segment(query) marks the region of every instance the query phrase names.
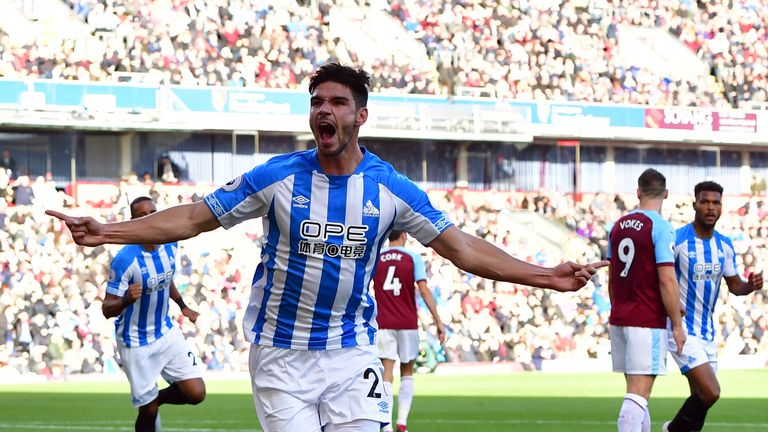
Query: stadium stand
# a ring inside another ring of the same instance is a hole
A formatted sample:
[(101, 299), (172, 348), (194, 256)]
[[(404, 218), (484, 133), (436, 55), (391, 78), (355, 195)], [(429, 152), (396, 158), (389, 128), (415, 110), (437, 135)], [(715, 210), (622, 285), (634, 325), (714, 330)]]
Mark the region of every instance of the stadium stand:
[[(305, 88), (307, 75), (318, 65), (334, 60), (363, 64), (372, 74), (373, 90), (382, 93), (444, 94), (533, 100), (714, 107), (762, 108), (766, 98), (766, 1), (735, 0), (731, 2), (622, 0), (416, 2), (410, 0), (361, 2), (340, 0), (317, 0), (312, 8), (296, 1), (228, 0), (175, 1), (67, 0), (69, 10), (88, 35), (33, 39), (0, 31), (0, 77), (263, 88)], [(117, 247), (78, 248), (61, 226), (41, 214), (42, 206), (71, 206), (74, 198), (53, 187), (50, 179), (10, 175), (0, 169), (0, 370), (5, 374), (38, 374), (53, 378), (88, 372), (117, 373), (112, 325), (100, 314), (107, 266)], [(559, 171), (549, 175), (547, 187), (561, 192), (539, 191), (544, 165), (573, 158), (573, 148), (539, 143), (493, 151), (480, 142), (469, 147), (474, 154), (492, 154), (494, 187), (503, 183), (510, 192), (449, 189), (455, 183), (455, 143), (429, 143), (428, 151), (435, 166), (422, 173), (422, 161), (409, 153), (411, 142), (370, 141), (369, 145), (409, 175), (441, 188), (430, 192), (436, 202), (461, 228), (482, 236), (520, 258), (548, 266), (564, 259), (583, 260), (604, 256), (610, 223), (632, 207), (631, 197), (600, 193), (574, 200), (572, 178)], [(424, 339), (422, 365), (431, 370), (436, 362), (514, 361), (529, 369), (539, 369), (549, 359), (606, 359), (610, 348), (606, 328), (609, 306), (604, 273), (592, 285), (572, 296), (487, 281), (462, 272), (427, 250), (423, 250), (439, 311), (450, 333), (444, 349), (438, 345), (428, 312), (421, 307)], [(211, 370), (243, 371), (248, 362), (240, 325), (254, 262), (236, 262), (232, 249), (251, 249), (256, 257), (262, 229), (257, 221), (226, 245), (207, 237), (184, 243), (179, 253), (179, 290), (202, 315), (196, 327), (182, 321), (182, 331)], [(732, 196), (718, 226), (736, 245), (739, 263), (747, 274), (767, 261), (768, 222), (764, 181), (756, 181), (752, 196)], [(723, 351), (734, 355), (768, 351), (767, 293), (760, 292), (749, 302), (731, 295), (717, 311), (718, 340)], [(199, 199), (207, 191), (188, 184), (174, 190), (133, 175), (114, 182), (115, 196), (93, 200), (78, 209), (112, 221), (124, 218), (129, 197), (149, 193), (161, 207)], [(705, 178), (715, 152), (662, 147), (638, 148), (627, 146), (616, 150), (616, 171), (629, 172), (649, 164), (667, 164), (670, 169)], [(372, 14), (379, 20), (393, 19), (418, 45), (407, 60), (385, 51), (362, 52), (376, 40), (353, 43), (337, 28), (339, 21), (359, 29)], [(692, 54), (682, 74), (661, 67), (662, 61), (639, 64), (626, 51), (635, 47), (627, 36), (678, 44)], [(744, 151), (752, 168), (768, 172), (768, 162), (760, 149), (718, 151), (727, 190), (737, 190)], [(64, 152), (70, 143), (57, 135), (39, 151), (18, 155), (25, 168), (36, 166), (71, 162)], [(550, 248), (520, 227), (523, 220), (556, 224), (567, 233), (564, 248)], [(598, 171), (608, 149), (598, 145), (582, 148), (582, 162)], [(667, 213), (678, 225), (690, 217), (689, 196), (667, 205)], [(191, 155), (211, 146), (212, 137), (197, 136), (187, 149)], [(474, 188), (489, 184), (487, 172), (472, 170), (468, 179)], [(156, 153), (151, 135), (141, 159), (151, 171)], [(607, 183), (596, 173), (584, 189), (597, 193)], [(690, 189), (682, 174), (669, 177), (681, 191)], [(634, 181), (633, 176), (622, 176), (616, 183)], [(24, 2), (14, 2), (25, 15)], [(270, 152), (263, 138), (261, 152)], [(43, 10), (32, 11), (38, 21)]]
[[(87, 80), (134, 80), (153, 83), (288, 88), (299, 88), (313, 68), (330, 60), (363, 63), (373, 73), (373, 90), (383, 92), (468, 95), (541, 100), (627, 103), (650, 105), (762, 107), (766, 100), (766, 69), (768, 54), (764, 47), (766, 2), (738, 0), (731, 7), (721, 2), (625, 0), (618, 2), (576, 0), (531, 2), (487, 1), (462, 2), (401, 0), (360, 6), (362, 2), (322, 0), (313, 8), (291, 0), (272, 2), (252, 0), (181, 2), (68, 0), (72, 10), (92, 32), (87, 40), (58, 39), (17, 42), (6, 38), (0, 61), (0, 75), (11, 78), (28, 77)], [(400, 58), (375, 41), (363, 45), (351, 37), (368, 24), (387, 29), (377, 12), (383, 9), (398, 20), (405, 32), (423, 45), (428, 62)], [(638, 56), (630, 35), (639, 31), (643, 41), (657, 40), (656, 54), (687, 47), (688, 57), (674, 54), (676, 68), (662, 67), (670, 62), (640, 63), (654, 54), (653, 49)], [(342, 32), (332, 17), (337, 10), (345, 10), (343, 25), (355, 31)], [(691, 68), (682, 67), (682, 59), (690, 57)]]
[[(116, 373), (112, 324), (100, 314), (108, 263), (119, 247), (77, 248), (61, 225), (42, 215), (41, 206), (12, 206), (2, 203), (0, 238), (0, 341), (0, 366), (6, 374), (41, 374), (53, 379), (88, 372)], [(461, 271), (427, 249), (422, 249), (439, 312), (450, 332), (444, 349), (440, 348), (427, 309), (420, 306), (423, 339), (421, 366), (431, 370), (438, 362), (513, 361), (528, 369), (541, 369), (544, 359), (605, 359), (610, 354), (606, 326), (609, 308), (605, 275), (601, 273), (594, 283), (572, 296), (503, 283), (492, 283)], [(591, 260), (603, 254), (609, 222), (634, 205), (628, 198), (601, 194), (575, 203), (571, 196), (555, 193), (505, 193), (494, 191), (477, 192), (456, 189), (431, 191), (434, 201), (463, 229), (481, 236), (522, 259), (549, 266), (564, 259)], [(247, 348), (240, 325), (250, 291), (249, 282), (254, 263), (235, 260), (235, 256), (257, 256), (262, 227), (257, 221), (243, 228), (243, 236), (224, 236), (235, 243), (217, 244), (215, 235), (181, 243), (177, 284), (187, 303), (196, 307), (201, 314), (196, 327), (180, 320), (185, 336), (211, 370), (241, 371), (247, 369)], [(732, 355), (749, 354), (768, 349), (768, 302), (765, 293), (757, 293), (753, 302), (734, 296), (725, 299), (726, 307), (717, 308), (716, 330), (723, 351)], [(762, 201), (753, 198), (745, 200), (730, 199), (730, 209), (722, 218), (718, 227), (732, 238), (739, 254), (737, 263), (750, 273), (759, 262), (767, 260), (768, 214)], [(556, 253), (546, 249), (526, 231), (517, 228), (507, 215), (509, 208), (532, 213), (561, 224), (571, 231), (570, 239)], [(105, 209), (79, 209), (110, 220), (119, 220), (124, 213), (125, 200), (117, 200)], [(677, 205), (667, 205), (667, 215), (679, 225), (689, 217), (688, 197), (680, 197)], [(162, 206), (188, 201), (193, 198), (167, 193), (156, 195)], [(231, 249), (252, 250), (252, 254), (230, 254)]]

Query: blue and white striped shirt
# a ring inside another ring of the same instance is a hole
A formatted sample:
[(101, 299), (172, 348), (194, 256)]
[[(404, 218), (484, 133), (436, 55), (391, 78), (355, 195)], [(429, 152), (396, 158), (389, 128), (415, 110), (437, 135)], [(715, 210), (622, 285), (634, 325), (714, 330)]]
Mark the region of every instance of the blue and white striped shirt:
[(686, 313), (684, 320), (687, 333), (709, 341), (714, 340), (714, 327), (713, 314), (723, 277), (728, 277), (738, 275), (734, 249), (731, 240), (715, 230), (712, 238), (704, 240), (696, 236), (692, 223), (678, 229), (676, 233), (675, 264), (680, 292), (680, 306)]
[(131, 284), (141, 282), (144, 290), (140, 299), (126, 307), (115, 322), (117, 340), (128, 347), (145, 346), (159, 339), (174, 325), (168, 315), (170, 290), (175, 270), (175, 258), (177, 242), (158, 246), (154, 251), (149, 252), (139, 245), (125, 245), (111, 261), (111, 270), (106, 292), (121, 297), (125, 294)]
[(432, 206), (425, 192), (387, 163), (362, 147), (363, 159), (352, 175), (325, 175), (317, 160), (317, 149), (277, 156), (232, 181), (205, 197), (205, 202), (224, 228), (228, 228), (250, 218), (262, 217), (265, 236), (260, 262), (254, 275), (252, 292), (244, 319), (244, 334), (254, 344), (304, 350), (325, 350), (374, 344), (376, 305), (368, 289), (381, 247), (391, 229), (405, 230), (422, 243), (429, 243), (452, 224), (443, 213)]

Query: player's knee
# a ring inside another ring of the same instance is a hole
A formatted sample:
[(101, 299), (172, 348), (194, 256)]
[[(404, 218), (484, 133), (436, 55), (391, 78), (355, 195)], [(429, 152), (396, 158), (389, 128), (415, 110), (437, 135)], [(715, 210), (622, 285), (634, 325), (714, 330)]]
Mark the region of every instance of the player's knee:
[(190, 405), (196, 405), (204, 401), (206, 394), (206, 390), (205, 386), (202, 382), (199, 386), (196, 386), (186, 395)]
[(720, 387), (717, 385), (711, 387), (705, 388), (700, 397), (702, 401), (707, 407), (711, 407), (713, 405), (719, 400), (720, 394)]
[(720, 396), (720, 389), (719, 384), (715, 382), (710, 384), (699, 387), (697, 392), (700, 399), (708, 408), (715, 404), (718, 400)]

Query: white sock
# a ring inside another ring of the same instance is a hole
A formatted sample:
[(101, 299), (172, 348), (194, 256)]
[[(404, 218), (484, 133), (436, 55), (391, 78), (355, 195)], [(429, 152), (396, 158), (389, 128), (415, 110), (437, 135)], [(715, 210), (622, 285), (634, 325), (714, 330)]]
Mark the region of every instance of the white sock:
[(642, 428), (641, 432), (651, 432), (651, 419), (650, 415), (649, 408), (650, 407), (646, 406), (645, 411), (645, 415), (643, 421)]
[(411, 408), (414, 392), (414, 382), (412, 376), (406, 376), (401, 378), (401, 380), (398, 397), (398, 417), (397, 424), (401, 424), (406, 425), (408, 416)]
[[(392, 388), (392, 382), (387, 381), (383, 381), (383, 386), (384, 386), (386, 402), (389, 404), (390, 410), (390, 416), (394, 415), (393, 397)], [(394, 426), (391, 422), (387, 425), (380, 429), (384, 432), (389, 432), (393, 431)]]
[(648, 403), (646, 399), (639, 395), (630, 393), (626, 393), (619, 415), (617, 423), (618, 427), (618, 432), (642, 432), (642, 428)]

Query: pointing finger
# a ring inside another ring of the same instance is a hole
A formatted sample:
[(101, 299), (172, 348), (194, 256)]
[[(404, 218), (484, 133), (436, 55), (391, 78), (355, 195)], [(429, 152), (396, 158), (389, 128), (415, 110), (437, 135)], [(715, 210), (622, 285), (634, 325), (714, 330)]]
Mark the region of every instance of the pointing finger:
[(45, 213), (46, 214), (50, 216), (55, 217), (65, 222), (66, 223), (72, 223), (74, 220), (74, 218), (67, 215), (63, 213), (53, 210), (46, 210)]

